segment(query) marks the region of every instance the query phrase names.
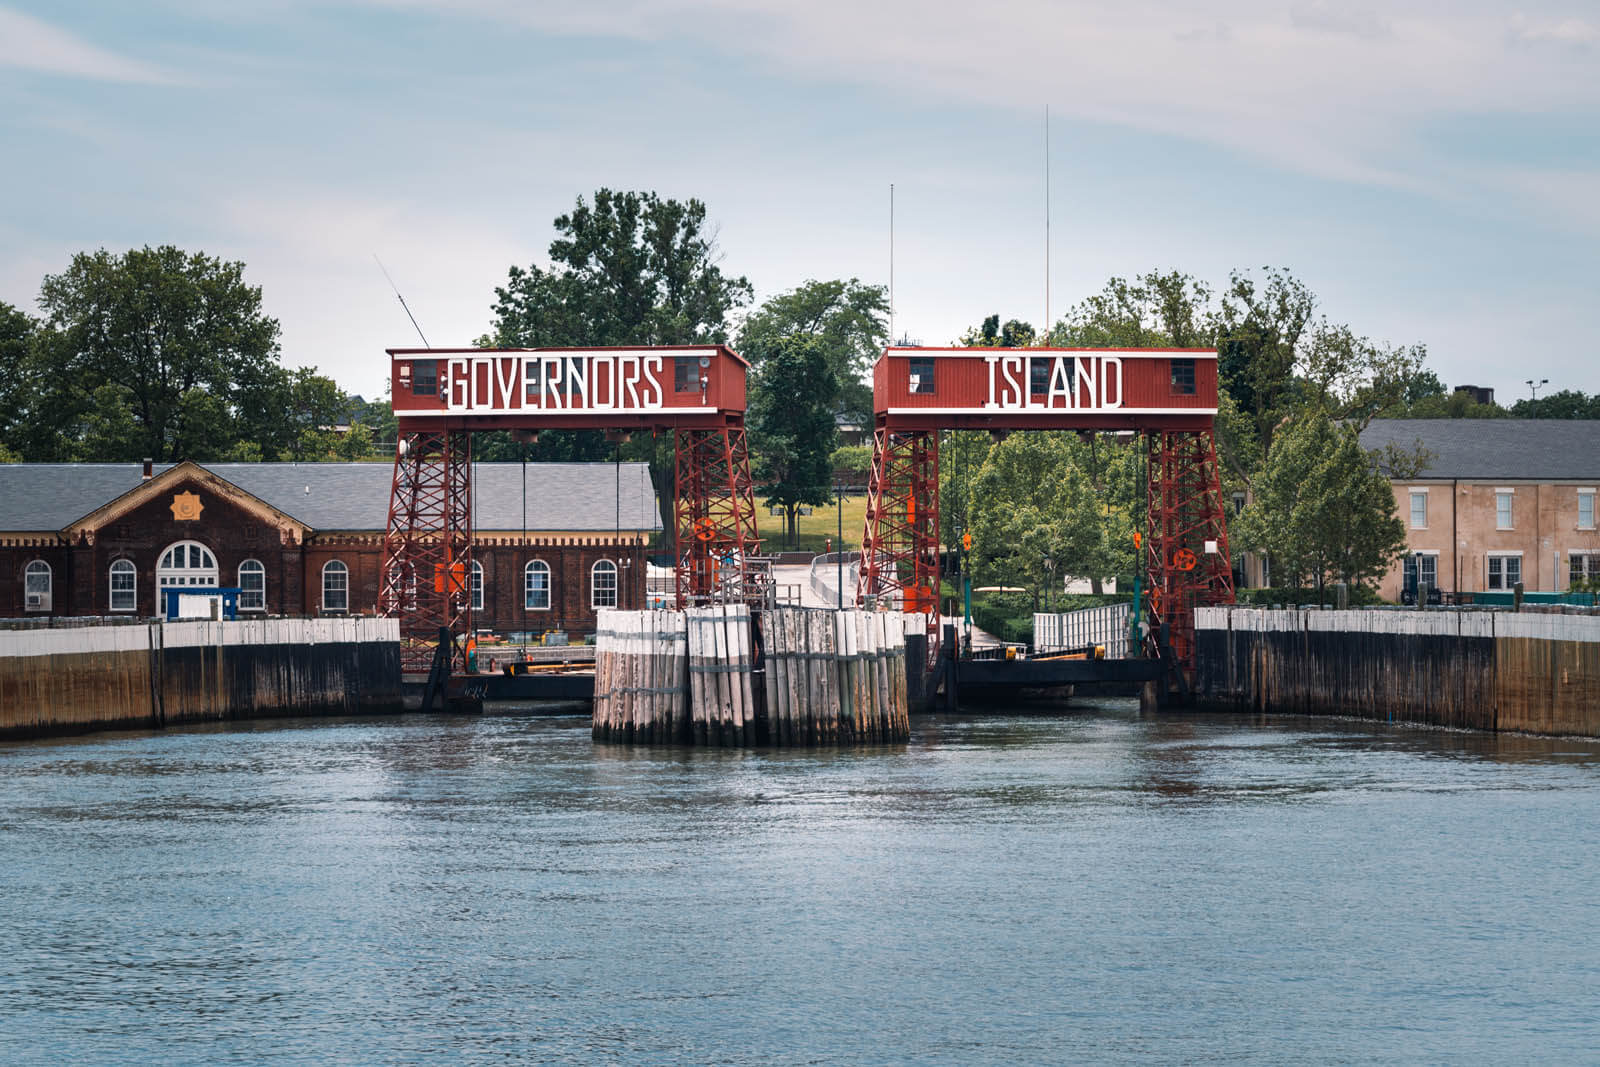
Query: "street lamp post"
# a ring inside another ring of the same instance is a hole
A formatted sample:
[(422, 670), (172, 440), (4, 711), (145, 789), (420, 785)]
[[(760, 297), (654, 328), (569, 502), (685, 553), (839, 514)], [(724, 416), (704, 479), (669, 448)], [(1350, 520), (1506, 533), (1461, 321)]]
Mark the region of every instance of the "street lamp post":
[(1524, 382), (1530, 386), (1530, 392), (1532, 400), (1536, 402), (1537, 398), (1537, 389), (1549, 383), (1547, 379), (1540, 379), (1537, 385), (1531, 378)]

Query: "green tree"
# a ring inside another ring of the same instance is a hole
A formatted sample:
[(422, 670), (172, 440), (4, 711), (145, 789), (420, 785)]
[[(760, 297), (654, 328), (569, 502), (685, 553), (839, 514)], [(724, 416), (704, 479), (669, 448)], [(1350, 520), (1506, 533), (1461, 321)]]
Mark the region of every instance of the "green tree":
[(1069, 347), (1211, 347), (1215, 338), (1215, 316), (1210, 304), (1211, 288), (1186, 273), (1151, 271), (1130, 280), (1113, 276), (1099, 292), (1072, 306), (1050, 332), (1050, 344)]
[(512, 266), (506, 286), (496, 289), (494, 341), (503, 346), (677, 345), (727, 342), (730, 312), (750, 301), (752, 290), (747, 278), (725, 276), (719, 266), (715, 240), (706, 223), (706, 207), (701, 201), (662, 199), (656, 193), (618, 192), (603, 188), (595, 192), (592, 205), (579, 196), (574, 210), (553, 220), (558, 236), (549, 247), (550, 268)]
[(1353, 585), (1370, 583), (1387, 571), (1405, 548), (1405, 529), (1396, 512), (1391, 482), (1377, 467), (1374, 457), (1361, 448), (1356, 427), (1334, 421), (1325, 410), (1314, 408), (1281, 429), (1255, 482), (1252, 500), (1233, 524), (1232, 536), (1238, 546), (1270, 557), (1275, 584), (1299, 587), (1310, 584), (1320, 592), (1326, 583), (1340, 581)]
[[(750, 302), (753, 291), (746, 277), (725, 275), (718, 264), (719, 252), (702, 201), (663, 199), (653, 192), (619, 192), (603, 188), (594, 193), (592, 204), (579, 197), (573, 210), (553, 220), (557, 235), (548, 248), (550, 267), (510, 268), (507, 284), (495, 290), (493, 331), (483, 341), (500, 347), (677, 345), (727, 342), (731, 313)], [(535, 445), (521, 445), (505, 433), (479, 434), (474, 453), (487, 460), (596, 461), (615, 455), (649, 461), (664, 511), (662, 524), (670, 526), (673, 467), (671, 438), (635, 437), (619, 450), (598, 431), (542, 433)]]
[[(786, 540), (793, 545), (798, 507), (805, 504), (827, 504), (831, 495), (831, 456), (837, 435), (830, 402), (839, 388), (820, 337), (794, 334), (770, 343), (752, 384), (748, 424), (753, 477), (760, 486), (765, 504), (784, 507)], [(817, 398), (817, 402), (797, 403), (795, 397)]]
[[(44, 278), (39, 301), (49, 336), (31, 347), (27, 368), (31, 453), (51, 459), (103, 429), (105, 446), (120, 449), (96, 458), (126, 460), (149, 456), (161, 461), (214, 458), (235, 444), (240, 382), (277, 366), (279, 324), (263, 312), (260, 289), (244, 283), (243, 265), (164, 246), (136, 249), (116, 257), (104, 250), (76, 255), (64, 272)], [(123, 417), (106, 408), (115, 398), (125, 403), (137, 432), (131, 441), (114, 428)], [(125, 390), (115, 396), (99, 388), (109, 383)]]
[(1032, 324), (1016, 319), (1008, 320), (1002, 325), (998, 314), (986, 317), (980, 325), (964, 332), (958, 343), (967, 347), (1030, 347), (1038, 342), (1037, 334)]
[(1554, 419), (1600, 419), (1600, 393), (1590, 396), (1578, 390), (1563, 389), (1535, 399), (1518, 400), (1511, 406), (1510, 415), (1519, 418)]
[(738, 332), (737, 348), (753, 367), (759, 369), (777, 344), (796, 334), (818, 338), (839, 387), (836, 411), (862, 424), (870, 423), (873, 415), (870, 376), (872, 366), (888, 342), (887, 321), (888, 308), (886, 287), (865, 284), (854, 278), (824, 281), (809, 280), (795, 289), (771, 297), (745, 319)]
[(25, 384), (24, 374), (36, 325), (32, 318), (11, 305), (0, 301), (0, 447), (12, 442), (21, 416)]
[(1093, 574), (1106, 558), (1106, 534), (1101, 518), (1101, 501), (1087, 472), (1073, 453), (1076, 435), (1054, 432), (1031, 432), (1011, 435), (991, 448), (974, 483), (970, 520), (974, 543), (970, 561), (976, 582), (1022, 586), (1031, 594), (1035, 611), (1040, 609), (1041, 595), (1067, 575)]

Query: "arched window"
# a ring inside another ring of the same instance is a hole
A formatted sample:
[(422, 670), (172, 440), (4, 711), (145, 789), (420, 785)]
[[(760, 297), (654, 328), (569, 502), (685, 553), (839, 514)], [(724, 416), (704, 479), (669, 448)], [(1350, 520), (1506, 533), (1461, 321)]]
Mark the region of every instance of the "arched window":
[(250, 559), (241, 563), (238, 569), (238, 582), (240, 589), (238, 608), (242, 611), (265, 611), (266, 606), (265, 589), (265, 567), (260, 561)]
[(550, 610), (550, 568), (543, 560), (532, 560), (525, 566), (525, 609), (538, 611)]
[(215, 557), (208, 548), (195, 541), (180, 541), (167, 547), (161, 556), (156, 570), (157, 595), (158, 601), (163, 599), (161, 591), (168, 588), (197, 586), (216, 588), (219, 583), (218, 567)]
[(137, 569), (132, 561), (125, 559), (119, 559), (110, 564), (109, 583), (109, 609), (113, 612), (133, 612), (136, 608), (136, 591)]
[(345, 564), (338, 560), (331, 560), (322, 568), (322, 611), (327, 612), (348, 612), (348, 570)]
[(593, 565), (591, 573), (591, 604), (593, 608), (615, 608), (618, 603), (618, 576), (616, 563), (607, 559), (601, 559)]
[(471, 606), (473, 612), (484, 612), (484, 569), (479, 561), (473, 559), (471, 578)]
[(44, 560), (34, 560), (27, 564), (24, 573), (25, 610), (31, 612), (47, 612), (52, 610), (53, 594), (53, 579), (51, 567)]

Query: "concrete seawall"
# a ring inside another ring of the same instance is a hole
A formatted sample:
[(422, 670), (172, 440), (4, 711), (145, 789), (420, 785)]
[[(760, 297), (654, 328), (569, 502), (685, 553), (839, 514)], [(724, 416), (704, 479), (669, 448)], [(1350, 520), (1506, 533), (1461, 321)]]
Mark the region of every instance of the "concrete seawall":
[(0, 737), (40, 736), (115, 727), (134, 727), (283, 715), (342, 715), (400, 710), (399, 627), (394, 619), (351, 618), (347, 619), (266, 619), (225, 622), (196, 621), (0, 631)]
[(1514, 730), (1545, 734), (1600, 736), (1600, 616), (1509, 612), (1322, 611), (1231, 608), (1196, 610), (1197, 698), (1202, 705), (1259, 711), (1324, 713), (1491, 730)]

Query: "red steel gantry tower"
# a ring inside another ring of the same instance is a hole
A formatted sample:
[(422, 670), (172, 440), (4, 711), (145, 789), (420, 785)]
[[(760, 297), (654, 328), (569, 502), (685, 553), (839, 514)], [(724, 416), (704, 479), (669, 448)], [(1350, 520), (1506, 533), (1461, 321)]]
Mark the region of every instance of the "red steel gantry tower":
[[(744, 427), (747, 363), (724, 345), (659, 348), (521, 349), (390, 349), (392, 394), (399, 431), (378, 609), (400, 619), (403, 670), (427, 670), (441, 629), (458, 638), (471, 630), (471, 432), (505, 429), (535, 435), (543, 430), (604, 430), (619, 434), (672, 432), (675, 436), (674, 521), (677, 605), (736, 601), (759, 602), (770, 592), (749, 561), (760, 548)], [(457, 642), (456, 666), (465, 653)]]
[(940, 640), (939, 588), (938, 447), (941, 430), (987, 430), (997, 435), (1029, 430), (1121, 431), (1144, 435), (1148, 480), (1144, 571), (1149, 590), (1144, 606), (1153, 642), (1165, 631), (1181, 665), (1193, 668), (1193, 609), (1233, 601), (1232, 569), (1213, 433), (1217, 399), (1217, 367), (1214, 349), (889, 348), (874, 368), (875, 436), (857, 599), (895, 597), (905, 611), (924, 614), (932, 662)]

